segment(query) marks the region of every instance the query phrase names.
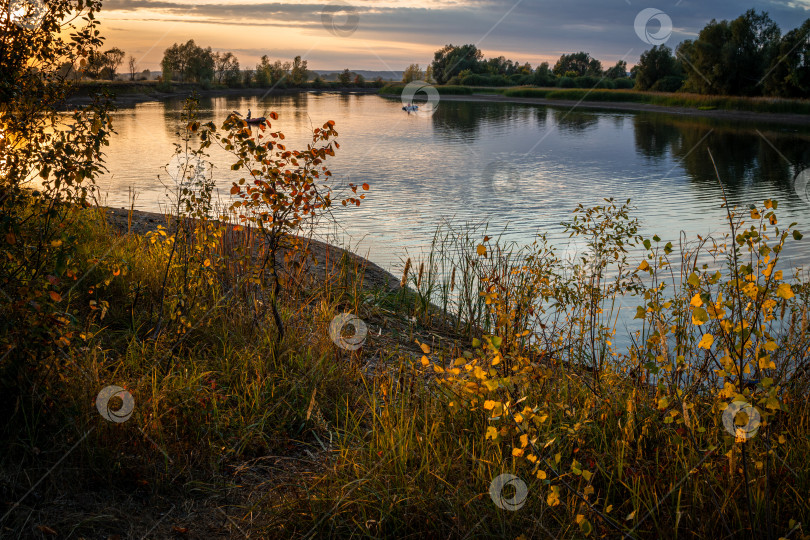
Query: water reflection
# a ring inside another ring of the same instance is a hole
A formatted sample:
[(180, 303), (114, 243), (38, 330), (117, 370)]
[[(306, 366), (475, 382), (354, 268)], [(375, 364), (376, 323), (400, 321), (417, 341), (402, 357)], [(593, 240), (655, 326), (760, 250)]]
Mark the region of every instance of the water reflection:
[[(707, 150), (711, 148), (723, 185), (733, 204), (745, 205), (768, 198), (779, 198), (782, 221), (797, 221), (804, 232), (810, 232), (810, 206), (794, 193), (794, 175), (810, 165), (810, 129), (690, 118), (674, 115), (552, 108), (518, 104), (442, 101), (432, 116), (406, 115), (398, 99), (386, 99), (375, 95), (301, 94), (241, 97), (227, 96), (200, 99), (200, 120), (220, 122), (233, 110), (258, 116), (274, 111), (280, 116), (272, 128), (284, 131), (288, 148), (299, 148), (311, 140), (311, 128), (335, 119), (341, 147), (329, 164), (336, 182), (367, 182), (373, 187), (361, 207), (338, 215), (342, 234), (375, 262), (393, 270), (404, 254), (429, 245), (436, 224), (443, 218), (476, 222), (489, 221), (498, 230), (509, 224), (509, 239), (529, 244), (537, 230), (559, 233), (559, 225), (577, 204), (598, 204), (605, 197), (632, 198), (648, 232), (676, 240), (682, 228), (690, 235), (722, 229), (725, 212), (720, 206), (722, 193)], [(166, 195), (156, 176), (171, 157), (180, 130), (183, 99), (158, 103), (145, 103), (115, 112), (116, 135), (107, 150), (110, 173), (100, 182), (112, 206), (127, 206), (129, 187), (139, 192), (136, 207), (156, 211)], [(230, 168), (234, 158), (212, 145), (210, 150), (221, 200), (226, 201), (234, 173)], [(803, 247), (799, 259), (810, 262), (810, 249)]]

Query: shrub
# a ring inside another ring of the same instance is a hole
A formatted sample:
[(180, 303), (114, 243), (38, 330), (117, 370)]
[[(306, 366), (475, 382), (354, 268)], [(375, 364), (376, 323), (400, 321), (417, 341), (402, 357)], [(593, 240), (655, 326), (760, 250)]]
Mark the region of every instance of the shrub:
[(574, 88), (577, 86), (575, 80), (568, 76), (563, 76), (558, 79), (557, 84), (558, 88)]

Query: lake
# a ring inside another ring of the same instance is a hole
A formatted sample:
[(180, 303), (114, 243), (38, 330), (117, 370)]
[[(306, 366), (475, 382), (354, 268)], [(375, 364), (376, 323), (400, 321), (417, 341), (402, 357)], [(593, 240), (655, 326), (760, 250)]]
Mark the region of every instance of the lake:
[[(721, 121), (668, 114), (561, 108), (519, 104), (440, 101), (434, 113), (406, 114), (399, 100), (377, 96), (304, 93), (269, 97), (221, 97), (200, 99), (200, 120), (221, 122), (232, 109), (258, 116), (274, 111), (280, 116), (272, 125), (286, 134), (288, 148), (303, 147), (312, 128), (334, 119), (341, 147), (328, 163), (337, 183), (371, 184), (366, 199), (359, 208), (334, 207), (337, 223), (328, 240), (352, 249), (399, 276), (405, 256), (417, 256), (429, 245), (437, 225), (442, 221), (488, 223), (492, 232), (508, 226), (507, 239), (529, 244), (537, 232), (547, 232), (557, 246), (568, 243), (560, 224), (577, 204), (596, 205), (605, 198), (632, 199), (646, 235), (658, 234), (665, 240), (677, 240), (682, 230), (690, 237), (726, 231), (721, 183), (733, 205), (746, 206), (769, 198), (778, 200), (780, 223), (798, 222), (800, 231), (810, 234), (810, 203), (806, 188), (796, 190), (795, 177), (810, 164), (810, 128), (762, 123)], [(166, 186), (173, 185), (162, 168), (173, 157), (183, 100), (142, 103), (113, 113), (115, 134), (106, 153), (109, 172), (99, 181), (103, 204), (127, 208), (130, 188), (137, 192), (136, 209), (156, 211), (167, 209)], [(231, 181), (240, 177), (228, 169), (234, 158), (214, 147), (210, 153), (221, 201), (228, 202)], [(810, 263), (810, 241), (795, 244), (786, 254), (792, 266)], [(719, 184), (707, 150), (711, 149), (721, 175)]]

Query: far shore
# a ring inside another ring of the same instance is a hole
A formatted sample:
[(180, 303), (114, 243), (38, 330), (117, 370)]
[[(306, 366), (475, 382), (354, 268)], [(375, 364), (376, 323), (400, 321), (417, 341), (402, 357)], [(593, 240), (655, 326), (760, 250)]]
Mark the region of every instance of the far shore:
[(565, 108), (580, 108), (662, 113), (683, 116), (713, 118), (723, 120), (758, 121), (798, 125), (810, 125), (810, 115), (713, 109), (715, 110), (703, 110), (695, 108), (657, 105), (633, 102), (582, 101), (503, 96), (499, 94), (474, 94), (470, 95), (442, 95), (439, 101), (491, 102), (529, 104)]
[[(169, 92), (163, 92), (150, 87), (148, 92), (144, 91), (128, 93), (116, 93), (114, 101), (117, 106), (124, 107), (133, 106), (140, 103), (184, 99), (194, 94), (200, 97), (244, 97), (274, 95), (290, 95), (309, 92), (315, 92), (349, 94), (376, 94), (380, 88), (353, 88), (337, 89), (295, 88), (291, 89), (275, 88), (220, 88), (204, 89), (199, 87), (189, 88), (180, 87)], [(72, 96), (65, 101), (65, 107), (86, 105), (92, 103), (93, 97), (89, 95), (79, 94)], [(144, 88), (151, 86), (144, 84)]]
[[(725, 120), (749, 122), (764, 122), (778, 124), (810, 126), (810, 114), (798, 114), (748, 111), (728, 109), (700, 109), (692, 107), (660, 105), (647, 103), (551, 99), (535, 97), (518, 97), (499, 94), (475, 93), (464, 95), (444, 94), (440, 95), (440, 101), (457, 101), (464, 102), (525, 104), (560, 108), (662, 113), (686, 117), (698, 117)], [(162, 92), (152, 88), (147, 91), (137, 91), (129, 93), (116, 93), (114, 102), (121, 107), (130, 107), (140, 103), (184, 99), (194, 94), (200, 97), (245, 97), (275, 95), (291, 95), (303, 93), (328, 93), (358, 95), (379, 95), (391, 99), (399, 99), (397, 95), (379, 94), (379, 88), (349, 88), (337, 89), (295, 88), (291, 89), (271, 88), (218, 88), (210, 89), (181, 87), (169, 92)], [(74, 95), (65, 101), (65, 108), (89, 104), (93, 98), (88, 95)]]

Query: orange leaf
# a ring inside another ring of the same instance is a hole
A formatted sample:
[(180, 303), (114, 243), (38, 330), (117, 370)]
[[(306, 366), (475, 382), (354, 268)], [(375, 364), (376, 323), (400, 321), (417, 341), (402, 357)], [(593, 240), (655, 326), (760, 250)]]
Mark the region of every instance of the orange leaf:
[(55, 302), (59, 302), (63, 299), (62, 298), (60, 294), (54, 291), (50, 291), (49, 294), (50, 298)]
[(370, 187), (368, 183), (364, 183), (362, 186), (364, 190), (369, 190)]

